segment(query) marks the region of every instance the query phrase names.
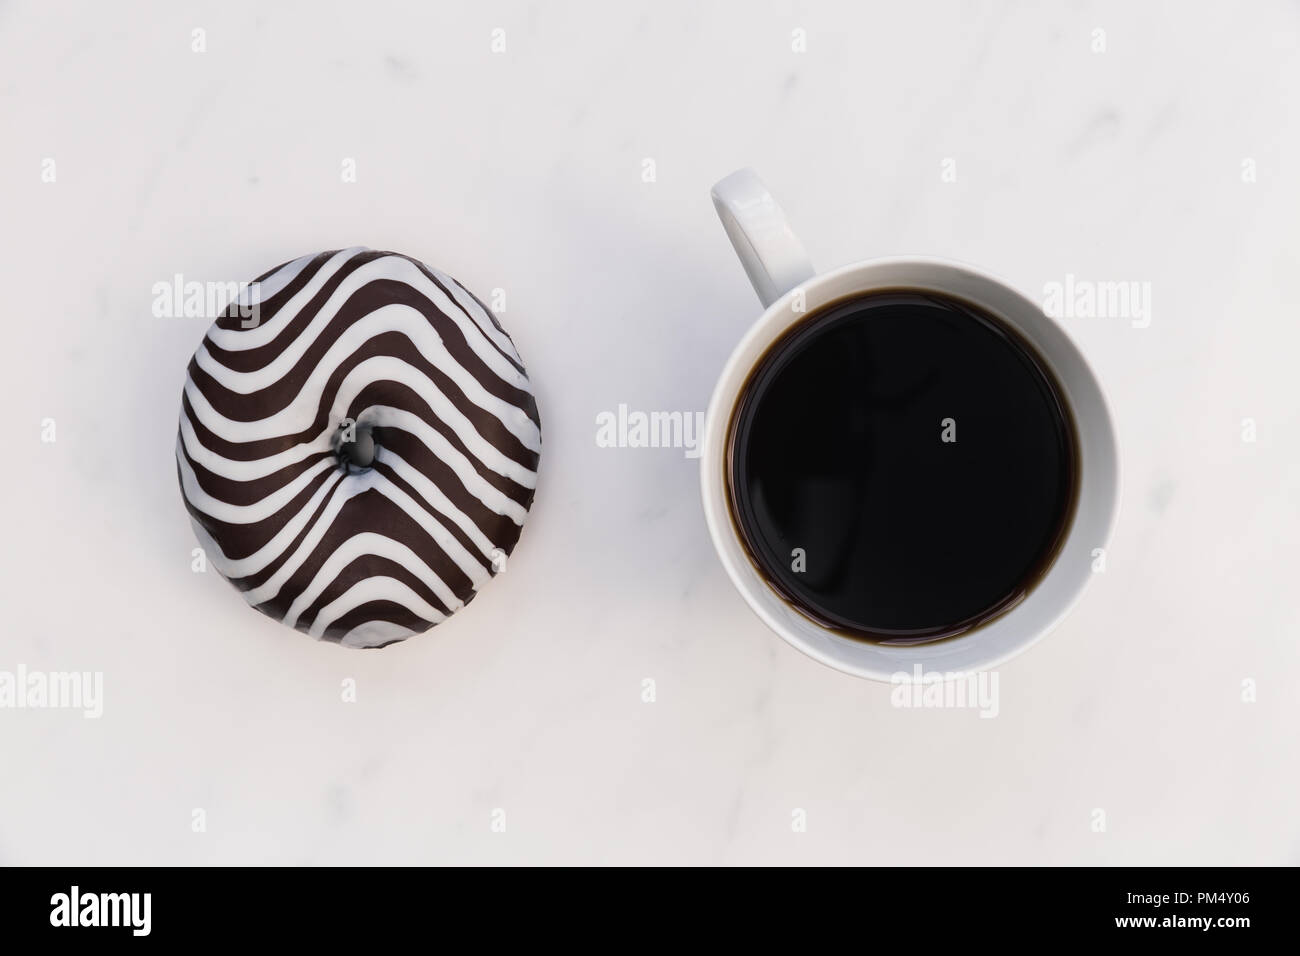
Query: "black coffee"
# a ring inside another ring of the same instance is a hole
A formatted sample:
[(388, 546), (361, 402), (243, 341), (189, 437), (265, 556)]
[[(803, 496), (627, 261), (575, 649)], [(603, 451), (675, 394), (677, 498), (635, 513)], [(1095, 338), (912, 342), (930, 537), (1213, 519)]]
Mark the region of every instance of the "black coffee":
[(1028, 343), (1007, 324), (973, 305), (932, 292), (906, 289), (875, 293), (840, 302), (811, 315), (772, 346), (751, 375), (733, 415), (729, 445), (728, 483), (733, 516), (753, 562), (787, 600), (817, 622), (854, 637), (892, 645), (929, 642), (959, 635), (997, 616), (1022, 600), (1053, 560), (1072, 518), (1077, 480), (1077, 446), (1074, 425), (1061, 388)]

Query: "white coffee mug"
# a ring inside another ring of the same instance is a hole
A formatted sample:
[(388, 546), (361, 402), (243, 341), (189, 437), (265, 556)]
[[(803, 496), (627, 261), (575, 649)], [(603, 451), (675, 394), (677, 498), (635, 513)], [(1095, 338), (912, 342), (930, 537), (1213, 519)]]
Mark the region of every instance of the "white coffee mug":
[[(766, 311), (742, 338), (723, 370), (708, 407), (700, 460), (704, 511), (714, 545), (731, 580), (757, 615), (787, 642), (816, 660), (849, 674), (888, 682), (898, 672), (970, 672), (992, 668), (1018, 654), (1052, 630), (1074, 605), (1097, 567), (1104, 567), (1104, 552), (1116, 519), (1119, 491), (1118, 452), (1111, 416), (1099, 383), (1074, 342), (1037, 304), (1005, 283), (967, 265), (941, 259), (906, 257), (876, 259), (817, 274), (780, 208), (752, 169), (733, 172), (712, 189), (713, 201), (727, 233)], [(1077, 508), (1065, 539), (1048, 571), (1019, 604), (971, 632), (934, 643), (904, 646), (875, 644), (835, 634), (798, 610), (769, 585), (747, 554), (731, 516), (727, 489), (728, 439), (731, 419), (752, 370), (775, 340), (826, 305), (851, 296), (900, 287), (932, 290), (974, 303), (1009, 323), (1033, 344), (1064, 390), (1079, 437)]]

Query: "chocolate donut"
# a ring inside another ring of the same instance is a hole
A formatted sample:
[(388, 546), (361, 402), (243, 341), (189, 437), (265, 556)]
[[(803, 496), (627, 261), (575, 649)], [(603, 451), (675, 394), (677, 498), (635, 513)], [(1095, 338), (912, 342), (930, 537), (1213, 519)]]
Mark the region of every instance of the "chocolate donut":
[(256, 609), (310, 635), (354, 647), (382, 647), (428, 629), (469, 602), (512, 552), (533, 499), (540, 452), (540, 421), (528, 377), (515, 347), (490, 310), (451, 277), (403, 255), (355, 248), (301, 257), (270, 271), (251, 284), (244, 299), (215, 322), (190, 362), (183, 395), (176, 455), (182, 495), (207, 558)]

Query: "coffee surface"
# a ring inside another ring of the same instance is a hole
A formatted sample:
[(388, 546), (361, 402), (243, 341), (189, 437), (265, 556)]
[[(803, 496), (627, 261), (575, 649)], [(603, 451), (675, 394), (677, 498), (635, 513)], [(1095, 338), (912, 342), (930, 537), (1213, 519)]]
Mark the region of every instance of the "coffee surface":
[(1077, 440), (1061, 388), (1028, 343), (1002, 321), (972, 305), (928, 291), (896, 290), (846, 300), (813, 314), (774, 345), (751, 374), (733, 416), (729, 446), (728, 483), (732, 514), (752, 559), (776, 590), (809, 617), (851, 636), (883, 643), (921, 643), (960, 635), (1014, 606), (1029, 592), (1056, 554), (1072, 515), (1077, 477)]

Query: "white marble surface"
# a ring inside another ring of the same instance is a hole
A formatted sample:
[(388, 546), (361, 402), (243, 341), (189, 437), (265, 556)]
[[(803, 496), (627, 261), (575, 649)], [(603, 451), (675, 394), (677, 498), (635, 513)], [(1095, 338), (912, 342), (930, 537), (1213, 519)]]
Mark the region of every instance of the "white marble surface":
[[(0, 156), (6, 368), (0, 387), (11, 436), (0, 486), (10, 504), (0, 574), (0, 668), (103, 671), (105, 714), (0, 709), (0, 863), (1299, 863), (1298, 387), (1300, 246), (1300, 10), (1293, 4), (664, 3), (631, 4), (5, 4), (0, 7)], [(707, 200), (713, 180), (753, 164), (780, 198), (819, 266), (908, 251), (967, 259), (1035, 294), (1065, 276), (1151, 282), (1153, 321), (1068, 320), (1110, 393), (1121, 434), (1126, 489), (1108, 568), (1059, 631), (1000, 672), (1000, 714), (891, 708), (889, 687), (846, 678), (804, 658), (764, 630), (727, 583), (702, 526), (696, 463), (678, 451), (597, 448), (594, 416), (616, 408), (702, 410), (725, 355), (759, 310)], [(194, 574), (172, 455), (183, 369), (207, 322), (151, 316), (152, 283), (172, 277), (240, 280), (306, 252), (358, 243), (408, 252), (452, 273), (481, 294), (507, 289), (507, 323), (538, 387), (545, 442), (538, 502), (508, 571), (465, 613), (429, 634), (376, 654), (316, 643), (250, 611), (215, 573)], [(340, 702), (343, 680), (357, 681), (357, 703)], [(356, 159), (357, 182), (341, 182), (343, 158)], [(1242, 680), (1257, 682), (1258, 702), (1242, 703)], [(791, 51), (792, 30), (806, 30), (807, 53)], [(56, 419), (56, 442), (39, 440), (44, 418)], [(491, 53), (492, 29), (505, 29), (506, 52)], [(192, 29), (206, 30), (206, 53), (192, 52)], [(642, 679), (656, 681), (657, 701), (642, 703)]]

